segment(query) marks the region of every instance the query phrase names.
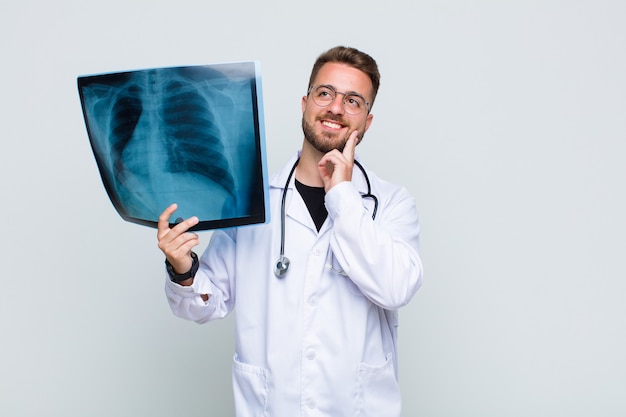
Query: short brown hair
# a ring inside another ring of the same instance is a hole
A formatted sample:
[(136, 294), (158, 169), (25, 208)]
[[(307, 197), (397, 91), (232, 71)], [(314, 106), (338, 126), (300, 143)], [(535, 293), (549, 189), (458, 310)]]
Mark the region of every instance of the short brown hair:
[(376, 61), (369, 55), (354, 48), (342, 46), (336, 46), (321, 54), (314, 63), (309, 80), (309, 90), (323, 64), (330, 63), (339, 63), (348, 65), (365, 73), (370, 79), (372, 83), (372, 96), (370, 106), (370, 110), (373, 105), (380, 83), (380, 75)]

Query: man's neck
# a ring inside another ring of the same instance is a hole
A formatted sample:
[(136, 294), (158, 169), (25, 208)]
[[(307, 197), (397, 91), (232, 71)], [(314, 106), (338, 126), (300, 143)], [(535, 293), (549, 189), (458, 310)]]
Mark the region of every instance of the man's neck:
[(303, 184), (312, 187), (323, 187), (324, 185), (317, 166), (323, 155), (323, 154), (312, 147), (305, 138), (303, 144), (299, 162), (295, 174), (297, 180)]

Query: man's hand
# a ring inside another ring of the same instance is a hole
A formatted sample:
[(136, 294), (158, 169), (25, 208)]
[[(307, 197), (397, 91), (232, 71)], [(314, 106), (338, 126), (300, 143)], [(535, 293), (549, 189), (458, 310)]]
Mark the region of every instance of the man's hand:
[(159, 249), (164, 253), (167, 259), (177, 273), (184, 273), (190, 270), (192, 265), (191, 252), (192, 248), (199, 244), (199, 239), (196, 234), (188, 231), (188, 229), (196, 225), (199, 220), (195, 216), (180, 222), (170, 230), (169, 223), (170, 216), (177, 210), (177, 204), (172, 204), (159, 216), (157, 237)]
[(354, 158), (355, 148), (358, 141), (358, 131), (354, 130), (350, 135), (346, 143), (342, 152), (336, 149), (329, 152), (322, 157), (318, 163), (318, 170), (324, 183), (324, 187), (326, 192), (339, 183), (345, 181), (351, 181), (354, 162)]

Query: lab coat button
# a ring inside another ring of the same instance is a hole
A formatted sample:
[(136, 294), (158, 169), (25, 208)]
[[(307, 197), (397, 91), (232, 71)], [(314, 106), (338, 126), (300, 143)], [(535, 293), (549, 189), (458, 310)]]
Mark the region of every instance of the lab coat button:
[(318, 301), (317, 298), (314, 297), (310, 297), (308, 301), (309, 305), (313, 307), (316, 307), (318, 305)]
[(309, 409), (313, 409), (316, 408), (316, 404), (315, 400), (311, 399), (310, 399), (306, 401), (306, 404)]
[(317, 248), (317, 247), (313, 249), (313, 253), (315, 256), (319, 256), (321, 253), (321, 252), (320, 248)]
[(312, 349), (308, 351), (307, 350), (306, 357), (308, 360), (312, 360), (315, 359), (316, 355), (316, 352)]

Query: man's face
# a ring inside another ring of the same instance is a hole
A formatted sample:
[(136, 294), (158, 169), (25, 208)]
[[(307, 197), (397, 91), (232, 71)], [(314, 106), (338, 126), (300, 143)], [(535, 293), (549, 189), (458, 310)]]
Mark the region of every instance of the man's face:
[[(323, 154), (335, 149), (342, 151), (349, 136), (354, 130), (358, 130), (359, 143), (370, 125), (373, 117), (366, 108), (357, 115), (350, 114), (345, 110), (343, 102), (345, 95), (337, 93), (333, 101), (324, 108), (313, 101), (312, 92), (307, 96), (303, 97), (302, 102), (303, 115), (302, 120), (302, 126), (305, 138), (317, 150)], [(325, 85), (331, 86), (335, 91), (343, 93), (355, 93), (363, 97), (367, 102), (371, 102), (372, 88), (371, 80), (364, 72), (344, 64), (334, 63), (326, 63), (319, 71), (313, 84), (314, 86)]]

